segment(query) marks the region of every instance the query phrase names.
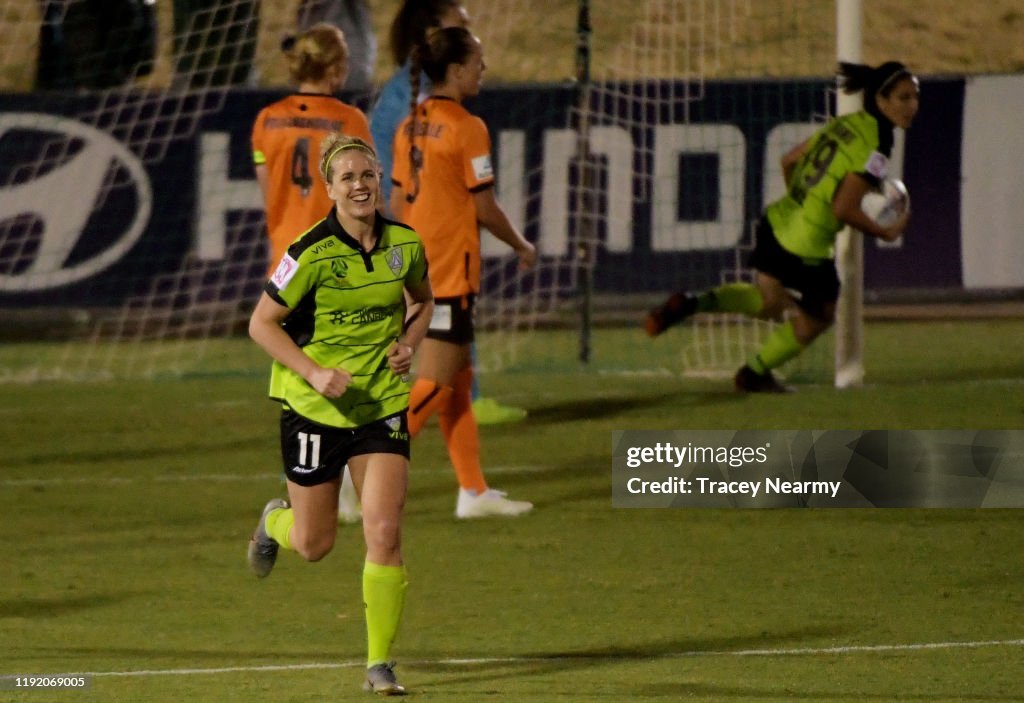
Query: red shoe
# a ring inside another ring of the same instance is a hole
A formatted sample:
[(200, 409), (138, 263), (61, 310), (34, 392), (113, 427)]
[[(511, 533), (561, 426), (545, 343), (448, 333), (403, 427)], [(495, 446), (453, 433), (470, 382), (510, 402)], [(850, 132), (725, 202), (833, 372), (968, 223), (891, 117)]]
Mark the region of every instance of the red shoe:
[(697, 297), (688, 294), (676, 293), (669, 297), (663, 305), (650, 311), (645, 320), (644, 326), (647, 334), (652, 337), (656, 337), (670, 327), (683, 321), (697, 312)]

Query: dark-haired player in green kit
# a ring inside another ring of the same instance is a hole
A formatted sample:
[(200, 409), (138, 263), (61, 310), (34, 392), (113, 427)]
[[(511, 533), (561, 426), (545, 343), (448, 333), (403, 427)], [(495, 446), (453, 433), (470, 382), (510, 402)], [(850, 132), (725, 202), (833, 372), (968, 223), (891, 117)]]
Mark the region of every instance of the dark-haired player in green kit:
[(282, 405), (280, 431), (289, 502), (276, 498), (266, 504), (248, 548), (248, 560), (256, 576), (265, 577), (272, 571), (280, 548), (296, 551), (308, 561), (318, 561), (332, 549), (336, 537), (339, 482), (346, 462), (361, 500), (366, 556), (363, 571), (363, 594), (368, 640), (366, 689), (389, 695), (405, 693), (393, 673), (390, 651), (402, 614), (407, 578), (401, 552), (401, 521), (408, 481), (409, 435), (406, 416), (412, 355), (425, 336), (434, 305), (423, 244), (415, 231), (378, 215), (379, 167), (373, 148), (359, 138), (332, 133), (321, 145), (320, 171), (334, 206), (328, 216), (299, 237), (290, 247), (269, 280), (250, 320), (250, 335), (274, 360), (269, 394)]
[(894, 127), (909, 128), (920, 105), (917, 78), (900, 62), (887, 62), (877, 67), (840, 63), (843, 92), (854, 93), (863, 90), (863, 110), (833, 119), (809, 139), (788, 152), (781, 161), (788, 193), (767, 207), (757, 227), (755, 248), (748, 264), (757, 271), (756, 284), (726, 284), (699, 294), (676, 293), (646, 316), (645, 329), (653, 337), (698, 312), (733, 312), (763, 319), (780, 319), (786, 309), (796, 306), (793, 318), (778, 326), (754, 356), (735, 374), (734, 385), (741, 392), (787, 392), (771, 371), (796, 356), (833, 323), (840, 285), (833, 258), (836, 235), (845, 225), (890, 242), (900, 237), (908, 222), (909, 210), (889, 227), (880, 227), (861, 210), (861, 198), (887, 176)]

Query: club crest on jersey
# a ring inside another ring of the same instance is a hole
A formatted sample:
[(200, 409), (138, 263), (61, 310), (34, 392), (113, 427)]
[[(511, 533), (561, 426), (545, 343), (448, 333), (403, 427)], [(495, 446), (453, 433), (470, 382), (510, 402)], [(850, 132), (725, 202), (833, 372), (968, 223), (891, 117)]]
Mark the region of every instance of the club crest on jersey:
[(288, 254), (284, 255), (275, 271), (271, 277), (271, 281), (279, 291), (283, 291), (298, 270), (298, 262)]
[(399, 276), (402, 270), (404, 261), (402, 249), (399, 246), (391, 250), (387, 257), (387, 263), (390, 269), (395, 276)]
[(343, 279), (347, 276), (348, 268), (346, 263), (341, 259), (334, 259), (331, 263), (332, 274), (338, 279)]

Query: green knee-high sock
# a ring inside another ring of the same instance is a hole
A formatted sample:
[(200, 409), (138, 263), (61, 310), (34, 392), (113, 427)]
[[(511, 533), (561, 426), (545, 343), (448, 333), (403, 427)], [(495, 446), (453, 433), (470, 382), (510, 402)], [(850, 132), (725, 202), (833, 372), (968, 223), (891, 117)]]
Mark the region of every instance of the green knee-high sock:
[(267, 534), (277, 542), (282, 548), (291, 550), (290, 533), (291, 529), (295, 522), (294, 511), (290, 508), (279, 508), (268, 512), (265, 523)]
[(776, 329), (768, 338), (754, 357), (748, 362), (748, 366), (758, 374), (764, 374), (800, 354), (804, 348), (796, 338), (792, 323), (787, 321)]
[(752, 284), (746, 283), (736, 283), (732, 284), (726, 284), (710, 290), (698, 296), (697, 307), (698, 312), (731, 312), (740, 313), (750, 316), (755, 316), (760, 312), (763, 304), (763, 299), (758, 288)]
[(367, 561), (364, 565), (363, 578), (363, 592), (368, 641), (367, 668), (389, 661), (391, 647), (395, 638), (403, 610), (407, 585), (405, 566), (384, 566)]

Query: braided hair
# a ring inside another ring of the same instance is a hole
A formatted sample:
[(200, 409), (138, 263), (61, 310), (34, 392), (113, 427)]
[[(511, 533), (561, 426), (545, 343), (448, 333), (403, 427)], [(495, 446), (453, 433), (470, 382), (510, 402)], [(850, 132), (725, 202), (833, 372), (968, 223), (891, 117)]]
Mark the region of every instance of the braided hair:
[(429, 30), (440, 26), (443, 17), (447, 11), (461, 6), (460, 0), (404, 0), (391, 25), (389, 34), (392, 54), (396, 65), (401, 66), (407, 61), (414, 47), (424, 41), (425, 35)]
[(428, 33), (424, 41), (414, 46), (410, 54), (410, 79), (411, 85), (409, 137), (410, 147), (409, 157), (413, 184), (405, 196), (408, 203), (413, 203), (419, 192), (419, 172), (423, 165), (423, 151), (414, 143), (419, 133), (418, 120), (419, 114), (417, 98), (419, 94), (422, 74), (426, 75), (434, 85), (444, 84), (449, 66), (456, 64), (463, 64), (478, 46), (478, 41), (470, 31), (463, 27), (445, 27)]

